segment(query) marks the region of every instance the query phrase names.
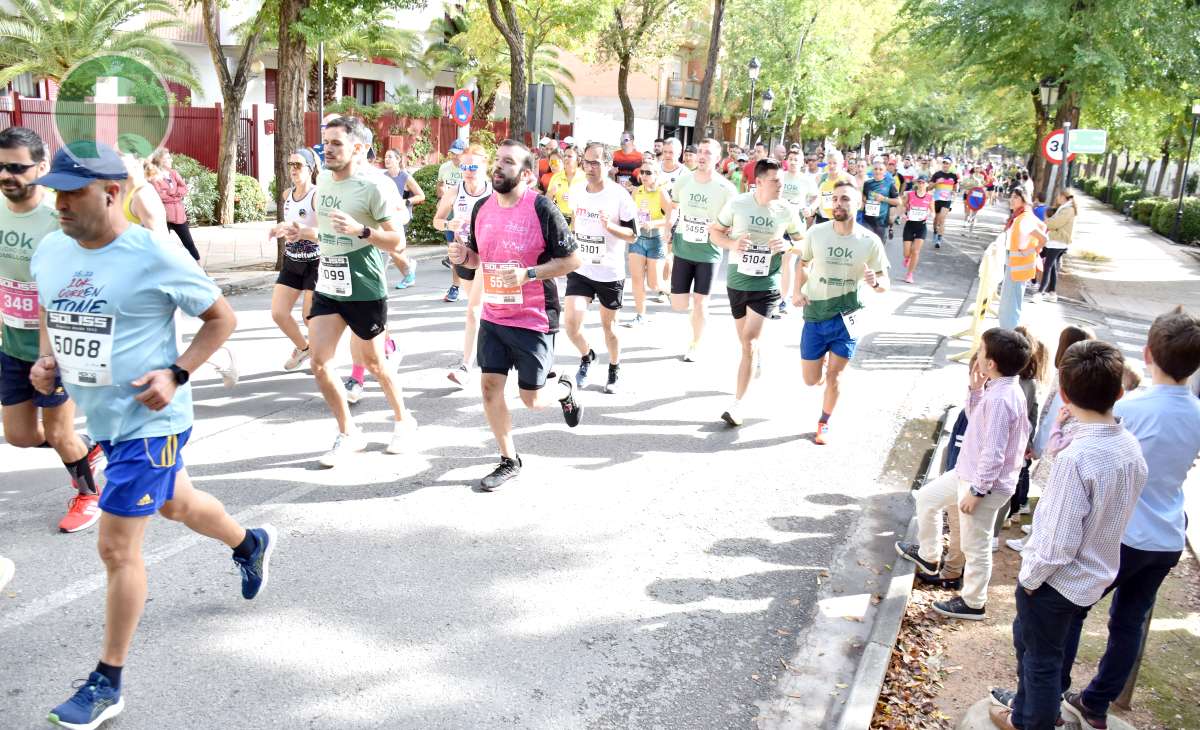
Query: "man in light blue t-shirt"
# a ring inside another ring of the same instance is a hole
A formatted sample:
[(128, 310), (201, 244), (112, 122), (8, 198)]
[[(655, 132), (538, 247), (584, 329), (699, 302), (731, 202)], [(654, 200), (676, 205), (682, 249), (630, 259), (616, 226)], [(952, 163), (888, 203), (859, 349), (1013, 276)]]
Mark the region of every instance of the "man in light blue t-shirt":
[[(107, 484), (100, 497), (99, 553), (107, 568), (108, 594), (101, 661), (72, 698), (52, 710), (50, 721), (74, 727), (94, 727), (122, 712), (121, 673), (145, 601), (147, 583), (141, 548), (148, 518), (156, 512), (229, 545), (242, 574), (242, 595), (253, 599), (266, 583), (268, 564), (276, 539), (272, 526), (247, 530), (238, 524), (215, 498), (193, 487), (184, 467), (181, 451), (191, 433), (193, 414), (189, 374), (205, 362), (236, 328), (235, 313), (203, 271), (177, 247), (123, 217), (126, 171), (115, 151), (101, 144), (79, 141), (56, 153), (49, 173), (34, 182), (57, 191), (56, 204), (62, 230), (45, 236), (29, 265), (37, 286), (41, 320), (39, 356), (29, 377), (39, 392), (50, 392), (57, 376), (86, 415), (89, 432), (107, 454)], [(174, 324), (176, 309), (205, 322), (184, 353), (178, 354)]]

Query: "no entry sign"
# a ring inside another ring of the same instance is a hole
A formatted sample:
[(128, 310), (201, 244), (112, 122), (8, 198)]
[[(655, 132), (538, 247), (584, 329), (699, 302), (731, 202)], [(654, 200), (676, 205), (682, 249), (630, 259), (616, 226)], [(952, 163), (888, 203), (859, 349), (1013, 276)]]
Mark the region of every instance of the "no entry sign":
[(458, 126), (463, 127), (469, 125), (472, 119), (474, 106), (471, 92), (465, 89), (459, 89), (455, 94), (453, 98), (452, 115), (453, 119)]

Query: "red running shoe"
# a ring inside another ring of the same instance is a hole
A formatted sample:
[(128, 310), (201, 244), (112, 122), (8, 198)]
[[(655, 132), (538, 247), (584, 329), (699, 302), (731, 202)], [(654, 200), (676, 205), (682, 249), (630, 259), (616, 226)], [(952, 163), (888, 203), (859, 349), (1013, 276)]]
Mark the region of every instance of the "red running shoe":
[(825, 445), (828, 443), (827, 438), (828, 438), (829, 426), (827, 422), (819, 422), (814, 437), (814, 443), (820, 445)]
[(81, 531), (93, 525), (99, 519), (101, 512), (98, 505), (99, 495), (85, 494), (78, 494), (69, 501), (69, 508), (66, 515), (59, 524), (60, 532), (71, 533)]

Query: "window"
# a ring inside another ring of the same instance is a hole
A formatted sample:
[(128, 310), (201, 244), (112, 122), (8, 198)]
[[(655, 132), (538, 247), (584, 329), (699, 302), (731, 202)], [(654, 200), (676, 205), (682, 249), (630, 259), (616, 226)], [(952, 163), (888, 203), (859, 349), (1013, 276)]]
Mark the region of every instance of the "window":
[(267, 68), (264, 73), (265, 103), (273, 105), (277, 104), (277, 69)]
[(31, 75), (27, 73), (23, 73), (13, 78), (10, 84), (11, 89), (22, 96), (27, 97), (37, 98), (41, 97), (40, 89), (40, 85), (34, 81)]
[(384, 82), (376, 80), (357, 79), (348, 77), (343, 79), (343, 96), (351, 96), (359, 105), (370, 105), (383, 100), (384, 94)]

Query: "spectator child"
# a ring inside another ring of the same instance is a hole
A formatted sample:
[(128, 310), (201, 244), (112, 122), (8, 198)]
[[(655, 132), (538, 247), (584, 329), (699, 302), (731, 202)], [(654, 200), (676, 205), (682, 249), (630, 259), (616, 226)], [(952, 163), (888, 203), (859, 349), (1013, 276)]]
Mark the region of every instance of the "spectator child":
[[(1185, 544), (1185, 525), (1183, 485), (1200, 452), (1200, 403), (1188, 390), (1187, 379), (1200, 369), (1200, 319), (1178, 308), (1155, 319), (1143, 354), (1153, 383), (1142, 391), (1117, 403), (1114, 412), (1138, 443), (1150, 471), (1119, 545), (1119, 570), (1104, 592), (1114, 592), (1110, 613), (1108, 642), (1096, 675), (1082, 692), (1067, 692), (1064, 698), (1070, 711), (1087, 728), (1105, 728), (1108, 705), (1121, 693), (1140, 652), (1143, 629), (1162, 582), (1180, 558)], [(1078, 635), (1078, 626), (1071, 628)]]
[(968, 427), (956, 466), (916, 492), (919, 543), (895, 543), (898, 555), (916, 564), (918, 574), (935, 575), (942, 569), (942, 510), (950, 510), (951, 548), (959, 548), (947, 556), (945, 577), (954, 570), (962, 570), (962, 595), (933, 605), (935, 612), (948, 617), (973, 620), (983, 620), (992, 564), (991, 537), (997, 512), (1008, 503), (1013, 493), (1030, 432), (1025, 398), (1017, 377), (1030, 360), (1031, 348), (1028, 339), (1012, 330), (993, 328), (983, 334), (968, 396)]
[[(1041, 459), (1045, 456), (1054, 454), (1046, 454), (1046, 445), (1051, 435), (1057, 430), (1055, 427), (1064, 404), (1061, 396), (1058, 378), (1056, 374), (1036, 427), (1032, 455), (1034, 459)], [(1070, 324), (1061, 331), (1059, 341), (1054, 360), (1055, 370), (1059, 369), (1067, 351), (1072, 345), (1080, 341), (1096, 339), (1090, 329)]]
[[(1028, 513), (1028, 499), (1030, 480), (1030, 468), (1032, 464), (1032, 450), (1038, 418), (1037, 401), (1037, 386), (1045, 381), (1048, 362), (1048, 348), (1022, 325), (1015, 330), (1028, 339), (1031, 345), (1032, 352), (1029, 362), (1019, 376), (1019, 384), (1026, 398), (1027, 412), (1030, 425), (1030, 438), (1025, 452), (1023, 464), (1018, 477), (1016, 489), (1008, 509), (1003, 516), (1009, 518), (1020, 513)], [(997, 543), (992, 549), (998, 549)]]
[(1023, 552), (1016, 593), (1017, 616), (1012, 626), (1019, 684), (1010, 705), (990, 708), (992, 723), (1005, 730), (1053, 730), (1059, 718), (1060, 697), (1067, 686), (1085, 616), (1117, 575), (1122, 556), (1120, 536), (1124, 531), (1147, 479), (1147, 467), (1136, 439), (1113, 413), (1113, 406), (1122, 394), (1123, 358), (1119, 350), (1108, 342), (1079, 342), (1069, 348), (1059, 369), (1060, 394), (1077, 422), (1071, 443), (1055, 459), (1049, 480), (1034, 517), (1033, 530)]

